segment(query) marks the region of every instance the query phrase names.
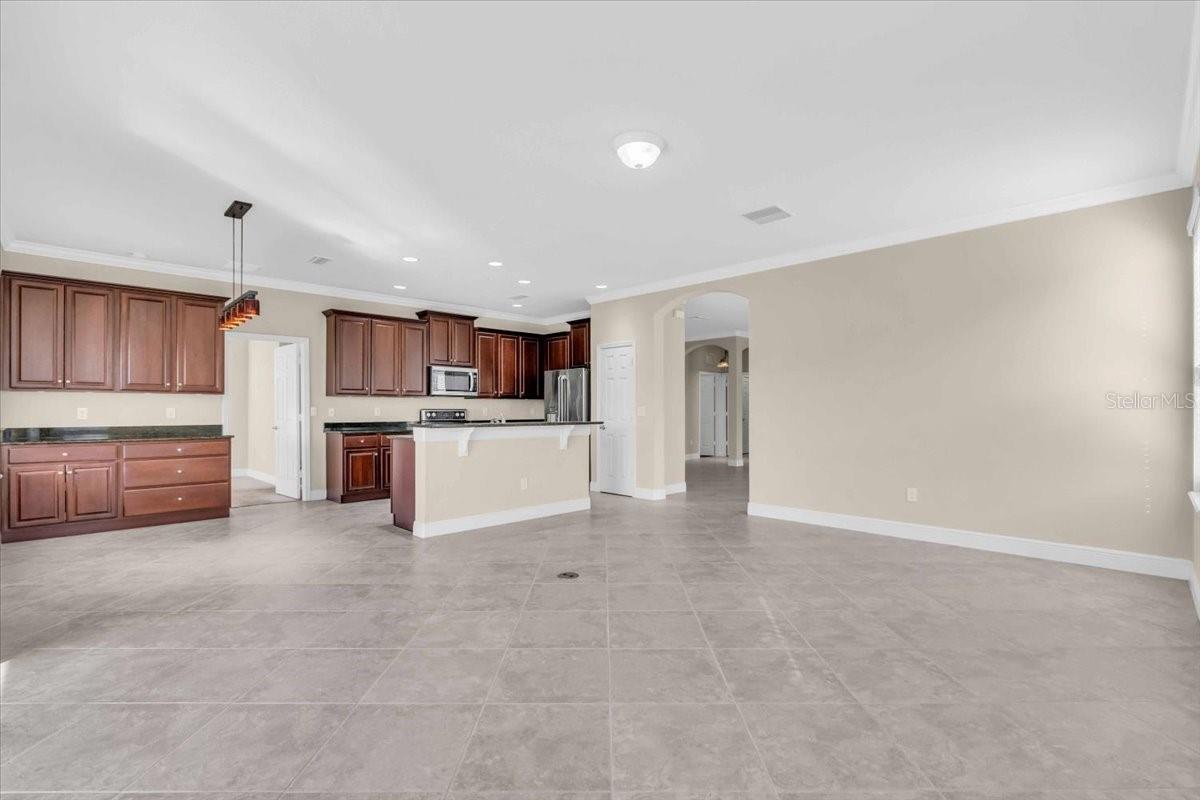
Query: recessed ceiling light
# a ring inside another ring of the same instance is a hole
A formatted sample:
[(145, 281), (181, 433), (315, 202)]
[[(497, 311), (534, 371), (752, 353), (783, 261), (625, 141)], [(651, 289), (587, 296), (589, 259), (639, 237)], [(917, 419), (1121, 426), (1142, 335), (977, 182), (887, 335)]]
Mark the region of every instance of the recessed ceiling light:
[(605, 284), (596, 284), (595, 287), (597, 289), (607, 289), (609, 285)]
[(499, 261), (489, 261), (487, 266), (498, 267), (502, 267), (504, 262)]
[(512, 307), (515, 308), (522, 308), (524, 304), (518, 303), (512, 303)]
[(632, 131), (619, 135), (612, 143), (621, 161), (628, 167), (634, 169), (643, 169), (652, 166), (660, 155), (665, 144), (661, 137), (653, 133), (642, 131)]
[(522, 285), (529, 285), (531, 284), (531, 280), (527, 279), (519, 279), (517, 282)]
[(410, 256), (404, 256), (401, 260), (405, 262), (414, 263), (419, 261), (418, 257)]
[(393, 285), (393, 288), (399, 290), (405, 290), (408, 288), (404, 285)]

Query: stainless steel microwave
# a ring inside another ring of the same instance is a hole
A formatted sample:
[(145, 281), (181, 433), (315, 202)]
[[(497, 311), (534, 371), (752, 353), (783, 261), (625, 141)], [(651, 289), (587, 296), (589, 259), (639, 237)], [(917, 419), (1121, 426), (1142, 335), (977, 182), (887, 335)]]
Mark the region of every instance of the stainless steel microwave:
[(463, 367), (441, 366), (430, 366), (430, 395), (474, 397), (478, 395), (478, 370), (474, 368)]

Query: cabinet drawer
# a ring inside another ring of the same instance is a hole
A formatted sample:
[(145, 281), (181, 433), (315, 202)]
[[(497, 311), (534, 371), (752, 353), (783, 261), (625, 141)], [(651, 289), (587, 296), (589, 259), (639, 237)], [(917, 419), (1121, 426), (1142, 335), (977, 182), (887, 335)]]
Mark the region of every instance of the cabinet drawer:
[(151, 442), (124, 445), (124, 458), (129, 459), (143, 459), (200, 456), (211, 456), (228, 455), (230, 451), (228, 439), (216, 439), (214, 440)]
[(134, 489), (128, 489), (123, 492), (123, 502), (124, 516), (128, 517), (179, 511), (220, 508), (228, 508), (230, 499), (230, 484), (226, 482), (173, 487)]
[(356, 448), (377, 447), (381, 444), (379, 434), (366, 434), (364, 435), (344, 435), (343, 440), (343, 447), (346, 449)]
[(128, 489), (152, 486), (168, 486), (229, 481), (230, 477), (230, 462), (226, 456), (212, 456), (208, 457), (161, 459), (147, 459), (127, 461), (123, 465), (123, 485)]
[(117, 459), (117, 446), (96, 444), (80, 445), (65, 443), (60, 445), (30, 445), (12, 446), (7, 449), (9, 464), (54, 462), (61, 461), (111, 461)]

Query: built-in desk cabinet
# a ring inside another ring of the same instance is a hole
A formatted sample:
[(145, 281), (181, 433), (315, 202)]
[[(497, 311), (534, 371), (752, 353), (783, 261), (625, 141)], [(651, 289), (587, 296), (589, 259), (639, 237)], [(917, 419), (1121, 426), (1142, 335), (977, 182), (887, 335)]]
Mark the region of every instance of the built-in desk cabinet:
[(230, 439), (226, 437), (213, 439), (81, 444), (13, 444), (0, 446), (0, 539), (6, 542), (77, 534), (228, 516), (230, 504)]
[(166, 292), (108, 284), (5, 273), (0, 290), (6, 344), (1, 350), (4, 389), (164, 392), (222, 394), (224, 371), (224, 334), (216, 327), (224, 299), (219, 297)]

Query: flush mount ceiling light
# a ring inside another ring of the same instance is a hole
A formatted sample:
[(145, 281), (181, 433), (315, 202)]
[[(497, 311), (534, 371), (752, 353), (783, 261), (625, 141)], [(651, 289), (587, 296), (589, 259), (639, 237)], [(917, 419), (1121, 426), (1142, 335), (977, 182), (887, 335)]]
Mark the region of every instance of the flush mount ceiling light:
[(595, 284), (594, 288), (603, 290), (608, 288), (608, 284)]
[(502, 267), (504, 262), (499, 261), (489, 261), (487, 266), (496, 267)]
[(397, 290), (405, 290), (408, 288), (404, 285), (393, 285), (393, 288)]
[(513, 303), (511, 304), (513, 308), (522, 308), (524, 304), (520, 303)]
[(517, 282), (522, 285), (529, 285), (531, 284), (531, 280), (527, 279), (519, 279)]
[(410, 256), (405, 256), (401, 258), (402, 261), (410, 263), (415, 263), (419, 261), (418, 257)]
[(644, 169), (653, 165), (659, 157), (665, 145), (664, 139), (653, 133), (642, 131), (631, 131), (620, 135), (614, 139), (613, 144), (619, 158), (625, 166), (634, 169)]
[[(260, 303), (257, 297), (257, 291), (244, 291), (244, 216), (252, 207), (252, 203), (234, 200), (223, 215), (231, 219), (232, 231), (232, 242), (231, 267), (232, 271), (231, 292), (232, 298), (223, 308), (218, 321), (218, 330), (223, 331), (233, 330), (260, 314)], [(238, 293), (239, 279), (238, 259), (239, 251), (239, 228), (241, 229), (240, 246), (241, 278), (240, 282), (241, 294)]]

